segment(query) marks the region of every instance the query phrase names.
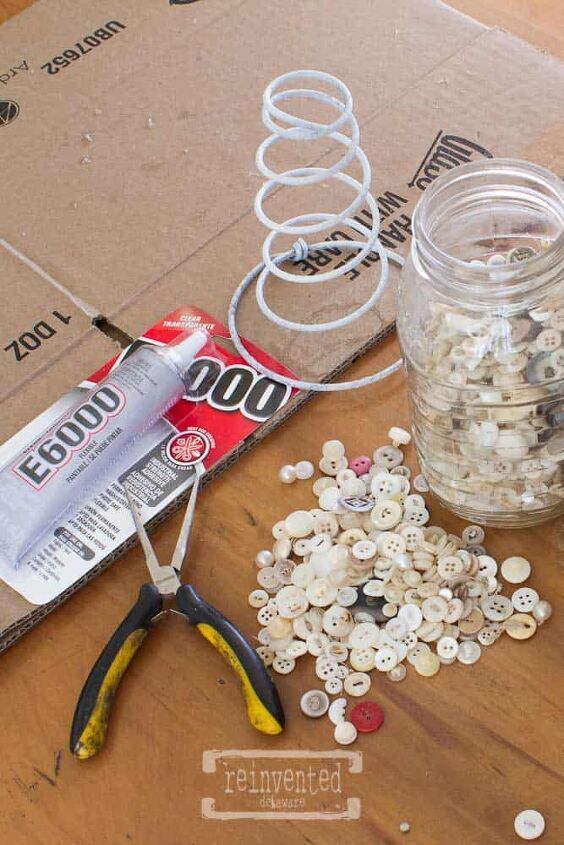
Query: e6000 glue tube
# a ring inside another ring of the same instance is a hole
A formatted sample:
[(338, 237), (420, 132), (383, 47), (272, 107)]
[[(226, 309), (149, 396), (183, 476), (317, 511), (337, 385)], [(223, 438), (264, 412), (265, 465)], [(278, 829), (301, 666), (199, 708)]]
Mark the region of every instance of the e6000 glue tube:
[(84, 396), (80, 403), (66, 413), (36, 440), (0, 471), (0, 561), (15, 568), (33, 545), (71, 506), (80, 503), (94, 485), (104, 483), (116, 459), (184, 394), (187, 388), (184, 379), (191, 362), (209, 339), (205, 331), (198, 331), (167, 347), (142, 347), (129, 356), (104, 380)]

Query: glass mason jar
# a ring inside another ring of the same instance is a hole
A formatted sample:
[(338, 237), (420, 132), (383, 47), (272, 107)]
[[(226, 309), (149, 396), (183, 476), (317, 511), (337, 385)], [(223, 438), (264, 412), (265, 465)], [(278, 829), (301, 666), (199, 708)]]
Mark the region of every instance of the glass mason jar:
[(470, 521), (497, 526), (527, 527), (564, 513), (564, 183), (549, 171), (528, 162), (505, 159), (490, 159), (461, 166), (440, 177), (423, 195), (414, 212), (412, 250), (401, 277), (397, 329), (406, 367), (418, 460), (432, 491), (445, 506)]

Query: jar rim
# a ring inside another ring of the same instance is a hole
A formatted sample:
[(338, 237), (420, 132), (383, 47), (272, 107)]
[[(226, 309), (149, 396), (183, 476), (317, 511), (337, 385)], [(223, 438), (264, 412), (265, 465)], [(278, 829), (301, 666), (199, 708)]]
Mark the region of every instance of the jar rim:
[[(414, 210), (413, 223), (412, 257), (418, 265), (420, 259), (431, 261), (438, 269), (450, 287), (463, 289), (466, 295), (475, 295), (481, 300), (490, 303), (505, 296), (530, 292), (533, 288), (554, 282), (554, 270), (560, 265), (564, 266), (564, 182), (549, 170), (539, 165), (520, 159), (495, 157), (463, 164), (443, 174), (425, 191)], [(545, 250), (512, 265), (512, 274), (501, 284), (491, 287), (491, 274), (501, 268), (470, 263), (447, 252), (435, 242), (429, 228), (429, 221), (441, 205), (441, 194), (459, 184), (468, 186), (475, 177), (482, 176), (489, 171), (492, 175), (492, 182), (495, 173), (505, 177), (508, 189), (510, 185), (506, 178), (512, 175), (535, 182), (553, 197), (554, 205), (558, 207), (562, 221), (560, 232)]]

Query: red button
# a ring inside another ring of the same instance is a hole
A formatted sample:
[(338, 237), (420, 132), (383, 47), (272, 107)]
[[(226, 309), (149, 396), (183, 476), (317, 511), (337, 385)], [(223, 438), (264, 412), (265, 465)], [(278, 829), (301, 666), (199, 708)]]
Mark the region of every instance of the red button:
[(359, 732), (372, 732), (378, 730), (382, 725), (384, 721), (384, 714), (380, 706), (375, 701), (364, 701), (355, 705), (350, 714), (350, 720)]

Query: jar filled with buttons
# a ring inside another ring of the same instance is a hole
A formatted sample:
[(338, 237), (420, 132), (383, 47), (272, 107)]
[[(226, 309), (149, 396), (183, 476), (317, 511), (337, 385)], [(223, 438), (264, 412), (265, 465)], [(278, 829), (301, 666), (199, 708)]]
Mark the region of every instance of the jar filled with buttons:
[(421, 469), (433, 493), (451, 510), (470, 521), (496, 526), (525, 527), (564, 514), (564, 183), (549, 171), (528, 162), (505, 159), (489, 159), (454, 168), (433, 183), (420, 200), (414, 214), (412, 250), (400, 281), (398, 332), (408, 377), (416, 447)]

